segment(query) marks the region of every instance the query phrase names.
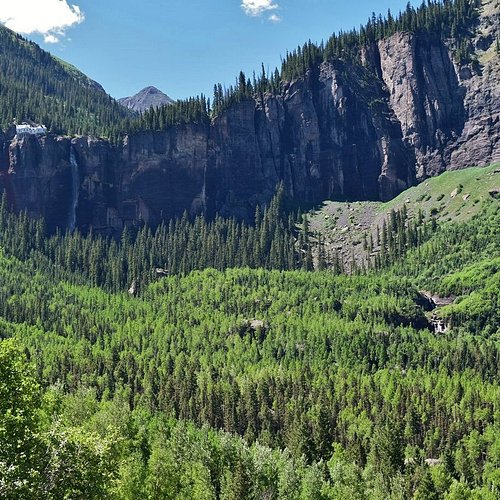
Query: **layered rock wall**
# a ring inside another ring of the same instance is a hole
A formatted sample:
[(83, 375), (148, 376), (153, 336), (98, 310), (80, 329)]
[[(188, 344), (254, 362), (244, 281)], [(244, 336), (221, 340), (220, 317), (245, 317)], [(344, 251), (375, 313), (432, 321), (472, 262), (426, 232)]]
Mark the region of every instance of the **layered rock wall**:
[(399, 33), (363, 49), (360, 64), (339, 60), (324, 63), (297, 80), (286, 84), (281, 95), (265, 95), (260, 99), (243, 101), (224, 111), (209, 124), (188, 124), (157, 132), (143, 132), (127, 137), (120, 148), (95, 138), (36, 137), (14, 138), (10, 134), (0, 137), (0, 187), (6, 190), (12, 206), (45, 217), (51, 229), (66, 228), (72, 201), (71, 153), (78, 164), (78, 175), (81, 182), (75, 221), (79, 228), (115, 233), (126, 225), (144, 222), (154, 225), (162, 220), (180, 216), (185, 211), (213, 216), (217, 213), (250, 219), (256, 205), (269, 202), (279, 182), (283, 182), (289, 196), (298, 203), (313, 204), (328, 198), (353, 200), (388, 199), (418, 181), (446, 170), (500, 162), (500, 63), (494, 47), (500, 21), (497, 0), (486, 0), (480, 25), (472, 39), (478, 58), (476, 63), (460, 66), (453, 61), (453, 43), (430, 35)]

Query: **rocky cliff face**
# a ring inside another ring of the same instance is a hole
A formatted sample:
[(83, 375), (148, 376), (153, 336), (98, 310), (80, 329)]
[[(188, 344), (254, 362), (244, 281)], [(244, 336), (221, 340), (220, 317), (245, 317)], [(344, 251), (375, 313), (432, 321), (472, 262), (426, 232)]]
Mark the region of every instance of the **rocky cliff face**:
[[(486, 0), (481, 23), (473, 40), (478, 58), (477, 64), (458, 66), (452, 56), (453, 45), (431, 36), (400, 33), (362, 50), (360, 65), (339, 60), (323, 64), (300, 79), (287, 84), (281, 96), (265, 95), (260, 99), (243, 101), (225, 111), (208, 125), (188, 124), (160, 132), (143, 132), (127, 137), (120, 148), (94, 138), (34, 137), (21, 138), (1, 137), (0, 181), (13, 205), (30, 213), (44, 215), (51, 228), (68, 226), (76, 206), (76, 225), (84, 230), (92, 227), (101, 231), (117, 232), (125, 225), (144, 221), (154, 225), (161, 220), (179, 216), (186, 210), (192, 214), (251, 216), (256, 204), (269, 202), (278, 182), (283, 182), (290, 197), (299, 203), (318, 203), (325, 199), (388, 199), (419, 180), (446, 170), (500, 162), (500, 63), (494, 48), (500, 22), (497, 0)], [(80, 187), (75, 192), (75, 174)]]
[(386, 40), (381, 41), (375, 49), (379, 54), (381, 77), (390, 91), (390, 105), (398, 117), (405, 142), (416, 153), (416, 174), (418, 179), (436, 175), (446, 170), (489, 164), (500, 160), (500, 58), (495, 49), (500, 23), (500, 4), (495, 0), (485, 0), (480, 25), (472, 41), (476, 50), (477, 62), (461, 67), (453, 61), (451, 41), (448, 45), (433, 37), (398, 33)]
[(282, 96), (265, 95), (261, 101), (247, 100), (239, 103), (224, 112), (209, 125), (186, 125), (163, 132), (145, 132), (127, 138), (121, 152), (119, 190), (122, 206), (126, 206), (126, 220), (143, 219), (154, 224), (161, 219), (181, 215), (184, 210), (195, 213), (234, 215), (238, 217), (252, 216), (256, 204), (269, 202), (279, 182), (283, 181), (290, 196), (302, 203), (315, 203), (330, 197), (345, 199), (372, 199), (389, 198), (414, 182), (412, 153), (405, 146), (397, 119), (387, 103), (386, 92), (365, 68), (339, 61), (323, 64), (317, 72), (290, 84)]
[(451, 169), (465, 168), (472, 165), (481, 165), (500, 161), (500, 55), (496, 50), (496, 41), (500, 34), (500, 3), (496, 0), (483, 0), (484, 8), (481, 23), (473, 40), (478, 59), (478, 65), (472, 68), (455, 68), (461, 85), (464, 90), (464, 107), (465, 115), (464, 126), (459, 137), (452, 143), (450, 161), (446, 168)]
[(406, 144), (416, 152), (416, 173), (419, 178), (440, 173), (450, 164), (450, 146), (460, 135), (463, 129), (465, 117), (464, 102), (464, 88), (460, 86), (450, 54), (445, 45), (439, 39), (418, 37), (408, 33), (398, 33), (388, 39), (380, 41), (377, 48), (380, 52), (381, 76), (389, 90), (391, 107), (397, 115)]

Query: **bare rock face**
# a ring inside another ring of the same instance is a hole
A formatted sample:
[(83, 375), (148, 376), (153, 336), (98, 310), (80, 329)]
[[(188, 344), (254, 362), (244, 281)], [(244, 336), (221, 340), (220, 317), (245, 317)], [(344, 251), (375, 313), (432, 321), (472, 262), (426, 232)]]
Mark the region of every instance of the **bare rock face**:
[(124, 226), (145, 222), (152, 225), (187, 213), (213, 216), (217, 213), (251, 219), (257, 204), (265, 204), (270, 200), (279, 182), (283, 182), (288, 196), (297, 203), (314, 204), (329, 198), (340, 200), (387, 200), (418, 181), (447, 170), (500, 162), (500, 61), (494, 48), (500, 25), (498, 0), (485, 0), (481, 21), (470, 41), (476, 49), (477, 63), (460, 66), (453, 59), (453, 41), (444, 41), (431, 35), (399, 33), (361, 50), (361, 64), (340, 60), (323, 63), (299, 79), (286, 84), (280, 96), (269, 94), (237, 103), (206, 124), (187, 124), (156, 132), (142, 132), (127, 137), (119, 148), (96, 138), (35, 137), (13, 138), (12, 132), (0, 135), (0, 188), (6, 191), (11, 205), (35, 215), (44, 215), (50, 229), (78, 227), (116, 235)]
[(10, 141), (7, 135), (0, 130), (0, 191), (5, 194), (7, 198), (6, 201), (9, 207), (14, 209), (18, 208), (16, 206), (10, 174), (10, 152), (9, 154)]
[(259, 101), (248, 99), (227, 109), (209, 125), (184, 125), (161, 132), (144, 132), (128, 137), (121, 152), (117, 177), (118, 193), (118, 211), (124, 223), (131, 223), (141, 220), (154, 225), (161, 220), (179, 216), (185, 211), (191, 214), (203, 213), (213, 217), (216, 213), (241, 218), (252, 218), (256, 204), (267, 204), (282, 180), (290, 196), (299, 202), (316, 203), (330, 197), (345, 199), (387, 199), (414, 183), (412, 152), (405, 146), (397, 119), (387, 104), (386, 93), (366, 69), (339, 61), (323, 64), (317, 72), (290, 84), (282, 96), (266, 95)]
[[(113, 178), (115, 171), (114, 153), (107, 142), (89, 138), (70, 139), (65, 137), (49, 135), (41, 138), (30, 136), (15, 138), (4, 145), (2, 166), (2, 184), (8, 195), (10, 204), (20, 210), (26, 210), (29, 215), (44, 217), (50, 230), (69, 228), (70, 210), (76, 209), (76, 220), (80, 228), (85, 229), (92, 227), (97, 229), (107, 226), (107, 208), (113, 201)], [(76, 175), (78, 182), (76, 190), (71, 189), (75, 182)], [(72, 165), (72, 161), (76, 161), (76, 170)]]
[(4, 180), (4, 185), (8, 185), (7, 193), (9, 194), (11, 204), (20, 210), (26, 210), (29, 215), (34, 216), (44, 215), (50, 229), (65, 228), (67, 224), (67, 217), (70, 200), (71, 170), (69, 162), (70, 140), (66, 138), (51, 136), (44, 137), (40, 139), (30, 136), (19, 139), (14, 139), (9, 146), (9, 157), (8, 172)]
[(313, 203), (332, 197), (339, 199), (387, 199), (414, 183), (412, 153), (404, 144), (397, 119), (384, 100), (386, 93), (367, 70), (358, 66), (338, 61), (334, 63), (324, 63), (315, 74), (311, 72), (304, 78), (289, 84), (282, 96), (266, 95), (258, 103), (248, 100), (232, 107), (213, 122), (210, 135), (209, 192), (214, 193), (216, 212), (248, 216), (258, 203), (266, 203), (274, 192), (277, 184), (282, 180), (290, 196), (300, 202)]
[(453, 44), (428, 35), (415, 35), (407, 33), (398, 33), (387, 39), (379, 42), (381, 77), (390, 91), (390, 104), (399, 119), (405, 142), (416, 152), (416, 174), (419, 179), (438, 174), (445, 170), (490, 164), (500, 159), (500, 58), (494, 47), (500, 28), (500, 6), (493, 0), (484, 0), (483, 10), (477, 32), (471, 41), (476, 48), (477, 62), (461, 66), (453, 61)]
[(480, 25), (473, 41), (475, 45), (479, 63), (473, 67), (456, 68), (460, 83), (465, 90), (464, 106), (466, 119), (460, 136), (453, 146), (448, 169), (457, 169), (494, 163), (500, 161), (500, 55), (496, 51), (496, 41), (500, 34), (500, 3), (496, 0), (483, 0), (483, 12)]
[[(119, 186), (119, 161), (115, 149), (108, 142), (91, 137), (80, 137), (71, 140), (73, 159), (76, 163), (80, 188), (78, 193), (74, 193), (78, 198), (76, 202), (76, 226), (85, 231), (91, 228), (97, 231), (104, 232), (112, 232), (122, 226), (117, 209)], [(71, 163), (71, 150), (69, 160)]]
[(446, 47), (440, 40), (429, 37), (420, 37), (407, 33), (398, 33), (379, 43), (382, 78), (390, 91), (390, 103), (400, 122), (405, 141), (416, 153), (416, 173), (419, 178), (438, 174), (446, 170), (450, 155), (448, 144), (458, 138), (464, 127), (465, 113), (463, 101), (464, 89), (460, 87), (451, 56)]
[(185, 210), (191, 214), (204, 213), (207, 208), (207, 195), (205, 186), (208, 161), (208, 128), (203, 125), (190, 124), (163, 132), (143, 132), (126, 138), (123, 148), (119, 153), (117, 179), (119, 188), (118, 199), (118, 206), (121, 219), (126, 223), (132, 223), (140, 220), (153, 225), (157, 224), (162, 220), (181, 216)]
[[(214, 209), (224, 215), (234, 214), (239, 217), (248, 216), (250, 206), (255, 206), (258, 202), (269, 198), (270, 186), (267, 185), (260, 151), (256, 124), (257, 118), (256, 103), (252, 99), (240, 103), (227, 110), (214, 120), (210, 128), (209, 177), (208, 189), (215, 199)], [(270, 181), (275, 186), (278, 177)]]

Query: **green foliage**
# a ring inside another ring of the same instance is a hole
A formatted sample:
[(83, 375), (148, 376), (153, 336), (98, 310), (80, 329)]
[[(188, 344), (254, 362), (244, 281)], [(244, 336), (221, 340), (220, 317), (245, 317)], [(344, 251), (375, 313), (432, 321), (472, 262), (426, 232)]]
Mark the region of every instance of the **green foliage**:
[[(494, 199), (479, 205), (472, 221), (442, 225), (438, 206), (430, 219), (409, 214), (406, 206), (392, 211), (374, 236), (363, 238), (364, 250), (374, 254), (365, 269), (328, 256), (323, 238), (312, 234), (309, 217), (288, 217), (282, 187), (268, 207), (258, 207), (252, 225), (218, 217), (212, 221), (185, 217), (152, 231), (145, 226), (133, 234), (126, 228), (119, 242), (89, 234), (46, 235), (43, 222), (9, 212), (4, 197), (0, 209), (0, 380), (0, 497), (10, 499), (50, 498), (253, 499), (497, 498), (500, 488), (500, 402), (499, 207)], [(216, 84), (212, 104), (204, 95), (148, 111), (134, 120), (88, 78), (5, 28), (0, 28), (0, 122), (5, 126), (14, 118), (44, 123), (54, 132), (100, 134), (118, 140), (124, 131), (160, 130), (193, 122), (203, 127), (229, 107), (285, 92), (285, 82), (316, 72), (321, 62), (336, 59), (357, 63), (361, 49), (399, 31), (423, 32), (452, 40), (459, 63), (470, 62), (472, 51), (467, 38), (477, 16), (478, 0), (430, 1), (394, 17), (372, 17), (364, 28), (332, 36), (325, 44), (307, 43), (286, 56), (280, 71), (262, 72), (250, 80), (243, 72), (229, 89)], [(456, 300), (438, 312), (451, 325), (451, 332), (435, 335), (429, 323), (422, 288)], [(134, 297), (124, 292), (133, 280), (140, 289)], [(348, 266), (355, 276), (342, 274)], [(444, 200), (443, 190), (433, 199)]]
[(39, 451), (40, 443), (37, 436), (37, 424), (36, 413), (40, 400), (40, 392), (37, 384), (31, 375), (30, 367), (26, 365), (24, 354), (11, 339), (0, 342), (0, 497), (5, 498), (13, 498), (26, 497), (33, 493), (37, 475), (34, 457)]
[(132, 122), (131, 126), (126, 129), (129, 134), (143, 130), (151, 130), (153, 131), (164, 130), (169, 127), (182, 125), (188, 123), (194, 123), (203, 125), (209, 123), (209, 112), (210, 114), (209, 103), (204, 95), (196, 97), (177, 101), (175, 103), (150, 109), (141, 114), (140, 118)]
[(122, 128), (122, 122), (130, 115), (125, 109), (103, 91), (100, 86), (68, 64), (55, 58), (33, 43), (26, 40), (3, 26), (0, 27), (0, 127), (4, 128), (12, 124), (14, 118), (19, 122), (27, 120), (46, 125), (53, 133), (80, 134), (90, 134), (110, 137)]
[[(106, 495), (115, 475), (116, 463), (116, 436), (110, 428), (106, 429), (106, 436), (101, 436), (90, 432), (82, 426), (74, 427), (62, 424), (54, 410), (54, 400), (48, 397), (43, 408), (39, 387), (31, 373), (31, 367), (27, 364), (25, 355), (13, 339), (0, 341), (0, 494), (3, 499), (31, 499), (41, 495), (49, 499), (72, 498), (99, 499)], [(44, 420), (43, 415), (49, 413), (50, 420)]]
[(422, 215), (410, 218), (405, 204), (401, 210), (391, 210), (388, 219), (384, 220), (380, 230), (377, 226), (377, 230), (381, 235), (380, 240), (376, 247), (372, 249), (374, 253), (373, 257), (369, 258), (367, 267), (378, 270), (399, 262), (412, 249), (418, 248), (425, 242), (431, 238), (435, 231), (437, 226), (435, 219), (435, 214), (431, 211), (431, 221), (424, 220)]
[[(378, 268), (348, 276), (325, 271), (263, 269), (276, 242), (296, 240), (293, 266), (306, 268), (311, 241), (309, 218), (303, 217), (297, 234), (292, 220), (285, 223), (281, 193), (270, 206), (255, 213), (255, 226), (239, 226), (248, 234), (238, 247), (228, 236), (236, 223), (220, 219), (217, 233), (201, 220), (174, 222), (161, 238), (145, 229), (134, 235), (124, 232), (120, 244), (90, 235), (44, 238), (43, 222), (8, 213), (4, 202), (0, 211), (0, 330), (4, 338), (14, 337), (21, 350), (10, 340), (0, 341), (1, 402), (0, 429), (3, 474), (2, 495), (8, 498), (63, 497), (108, 498), (360, 498), (494, 498), (499, 485), (500, 325), (498, 315), (500, 241), (498, 201), (490, 199), (470, 221), (447, 225), (430, 222), (413, 227), (403, 209), (390, 212), (379, 239), (387, 257)], [(450, 332), (436, 335), (427, 320), (423, 289), (457, 298), (438, 313), (452, 323)], [(152, 279), (155, 255), (178, 256), (187, 252), (185, 267), (169, 264), (169, 274)], [(257, 269), (233, 267), (236, 248), (255, 252)], [(126, 278), (137, 277), (143, 289), (137, 297), (124, 292)], [(217, 248), (203, 243), (229, 229)], [(34, 376), (45, 391), (42, 403)], [(26, 368), (25, 354), (29, 353), (33, 368)], [(200, 259), (209, 247), (214, 255)], [(424, 459), (440, 459), (429, 467)]]
[[(85, 236), (78, 233), (57, 234), (45, 239), (44, 221), (30, 219), (24, 213), (16, 214), (8, 212), (5, 195), (0, 204), (0, 244), (10, 254), (24, 260), (32, 256), (31, 263), (42, 272), (50, 272), (55, 278), (81, 284), (88, 283), (113, 291), (126, 290), (134, 280), (140, 290), (163, 274), (185, 274), (196, 269), (215, 268), (221, 270), (231, 267), (244, 267), (291, 270), (301, 266), (308, 256), (296, 252), (293, 231), (295, 225), (294, 218), (287, 215), (284, 209), (284, 191), (281, 184), (270, 204), (262, 209), (258, 206), (255, 226), (218, 216), (211, 222), (200, 216), (191, 221), (186, 214), (180, 219), (161, 224), (155, 231), (144, 225), (135, 235), (126, 227), (118, 244), (116, 240), (96, 237), (91, 233)], [(312, 270), (312, 261), (307, 268)]]
[(116, 460), (114, 455), (115, 437), (111, 431), (106, 437), (90, 433), (81, 427), (61, 427), (56, 421), (44, 436), (44, 444), (48, 450), (49, 456), (45, 457), (48, 463), (41, 473), (44, 493), (50, 498), (56, 499), (63, 498), (74, 498), (99, 499), (105, 497), (111, 486), (116, 471)]

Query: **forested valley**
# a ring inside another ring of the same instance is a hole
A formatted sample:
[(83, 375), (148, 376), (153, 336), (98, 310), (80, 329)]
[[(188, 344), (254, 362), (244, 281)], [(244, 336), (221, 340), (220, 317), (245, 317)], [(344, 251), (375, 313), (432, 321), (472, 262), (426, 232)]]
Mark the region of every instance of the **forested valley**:
[[(319, 207), (302, 207), (280, 183), (271, 202), (256, 208), (253, 220), (185, 215), (150, 228), (139, 220), (125, 222), (121, 236), (111, 238), (91, 230), (47, 230), (44, 220), (16, 210), (5, 192), (0, 201), (0, 498), (11, 500), (51, 499), (352, 500), (492, 500), (500, 498), (500, 212), (497, 164), (488, 168), (446, 173), (412, 188), (387, 203), (330, 201)], [(202, 95), (137, 114), (123, 108), (98, 85), (76, 69), (0, 25), (0, 122), (4, 153), (3, 177), (17, 175), (9, 155), (14, 122), (44, 123), (51, 134), (104, 137), (114, 144), (123, 143), (126, 134), (164, 130), (189, 123), (209, 124), (238, 102), (252, 100), (263, 108), (266, 95), (285, 95), (290, 82), (317, 73), (325, 61), (360, 62), (362, 50), (397, 32), (424, 33), (446, 43), (455, 64), (478, 69), (473, 37), (482, 3), (478, 0), (428, 0), (416, 9), (409, 4), (400, 15), (372, 16), (363, 27), (333, 35), (323, 43), (308, 42), (286, 54), (279, 69), (239, 75), (232, 87), (216, 83), (212, 100)], [(69, 156), (75, 146), (66, 138)], [(92, 177), (91, 188), (101, 183)]]
[[(309, 254), (303, 215), (287, 216), (279, 191), (270, 207), (258, 210), (254, 226), (228, 221), (180, 220), (153, 233), (145, 227), (135, 235), (125, 231), (120, 242), (76, 233), (46, 237), (42, 222), (9, 212), (5, 197), (0, 212), (1, 239), (0, 342), (0, 495), (5, 498), (205, 498), (498, 498), (500, 485), (499, 337), (500, 225), (498, 200), (490, 196), (472, 220), (438, 225), (427, 213), (418, 224), (396, 224), (401, 214), (388, 217), (385, 258), (347, 275), (341, 267), (315, 271)], [(437, 311), (448, 327), (442, 334), (435, 331), (425, 291), (454, 300)], [(416, 236), (401, 254), (397, 244), (404, 226)]]

